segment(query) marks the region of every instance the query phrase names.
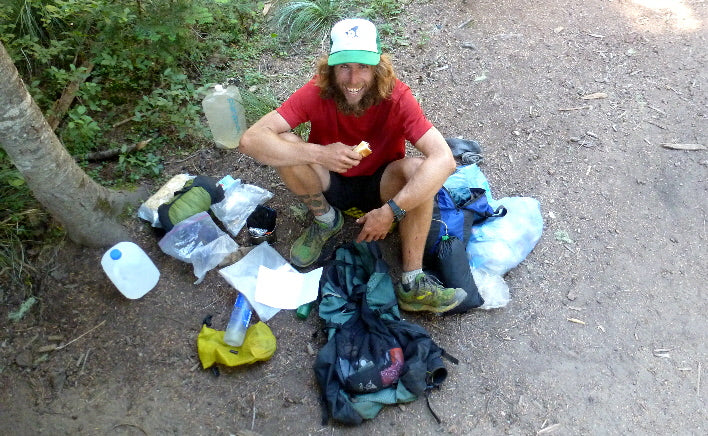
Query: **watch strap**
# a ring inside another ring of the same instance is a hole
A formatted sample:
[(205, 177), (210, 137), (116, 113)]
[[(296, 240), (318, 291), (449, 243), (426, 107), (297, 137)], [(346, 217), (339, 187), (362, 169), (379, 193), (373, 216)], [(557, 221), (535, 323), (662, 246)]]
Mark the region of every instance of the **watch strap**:
[(406, 215), (406, 211), (398, 206), (394, 201), (395, 200), (391, 199), (387, 201), (387, 203), (392, 210), (394, 215), (394, 219), (396, 222), (400, 222), (405, 216)]

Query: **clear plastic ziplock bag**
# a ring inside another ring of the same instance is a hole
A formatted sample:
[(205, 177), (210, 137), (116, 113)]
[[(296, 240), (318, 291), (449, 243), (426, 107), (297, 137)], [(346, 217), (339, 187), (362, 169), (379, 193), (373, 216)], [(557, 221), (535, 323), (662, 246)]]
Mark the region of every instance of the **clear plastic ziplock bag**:
[(471, 268), (471, 272), (478, 291), (484, 302), (479, 308), (488, 310), (489, 309), (501, 308), (506, 306), (510, 300), (510, 295), (509, 288), (502, 276), (491, 274), (484, 270)]
[(194, 273), (197, 278), (196, 284), (200, 284), (208, 271), (216, 267), (224, 258), (238, 249), (238, 244), (227, 234), (216, 225), (207, 212), (200, 212), (179, 223), (160, 240), (159, 245), (163, 252), (175, 258), (192, 264), (194, 268)]
[(254, 185), (244, 184), (238, 179), (225, 189), (225, 196), (224, 200), (211, 206), (211, 209), (214, 214), (224, 225), (231, 235), (237, 236), (245, 224), (248, 217), (256, 208), (257, 204), (262, 204), (271, 199), (274, 195), (267, 190)]
[(277, 251), (266, 242), (264, 242), (254, 247), (246, 256), (237, 262), (218, 271), (226, 280), (233, 287), (246, 296), (249, 302), (258, 315), (260, 320), (266, 322), (281, 309), (276, 308), (257, 302), (255, 298), (259, 269), (261, 266), (275, 270), (285, 267), (290, 265)]

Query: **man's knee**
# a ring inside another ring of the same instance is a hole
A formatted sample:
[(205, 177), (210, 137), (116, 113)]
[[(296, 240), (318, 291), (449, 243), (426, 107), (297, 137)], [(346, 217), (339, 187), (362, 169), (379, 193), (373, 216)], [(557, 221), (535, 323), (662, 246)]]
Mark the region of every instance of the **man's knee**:
[(382, 176), (381, 183), (382, 192), (392, 191), (397, 192), (411, 179), (423, 162), (423, 158), (414, 157), (397, 160), (388, 165)]

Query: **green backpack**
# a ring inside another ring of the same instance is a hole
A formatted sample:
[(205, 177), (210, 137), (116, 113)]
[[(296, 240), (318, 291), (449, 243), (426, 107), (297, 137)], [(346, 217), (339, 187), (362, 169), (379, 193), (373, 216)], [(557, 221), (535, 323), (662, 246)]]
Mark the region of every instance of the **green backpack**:
[(160, 223), (165, 230), (169, 231), (178, 223), (200, 212), (208, 211), (212, 204), (220, 202), (224, 199), (224, 191), (215, 178), (206, 176), (198, 176), (187, 182), (181, 190), (175, 192), (174, 197), (168, 202), (163, 204), (158, 207), (158, 215)]

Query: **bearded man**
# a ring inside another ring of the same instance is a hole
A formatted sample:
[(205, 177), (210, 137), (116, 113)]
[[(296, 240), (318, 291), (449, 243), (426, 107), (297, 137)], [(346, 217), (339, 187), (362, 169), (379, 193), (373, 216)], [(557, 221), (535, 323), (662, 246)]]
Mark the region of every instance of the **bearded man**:
[[(362, 19), (344, 19), (332, 27), (330, 54), (319, 59), (315, 77), (294, 93), (278, 108), (263, 117), (245, 132), (240, 142), (239, 150), (260, 162), (275, 167), (286, 185), (314, 214), (314, 222), (293, 244), (290, 254), (292, 264), (305, 268), (318, 260), (325, 242), (340, 231), (344, 221), (342, 211), (364, 213), (355, 222), (362, 226), (356, 241), (375, 241), (386, 237), (394, 221), (398, 223), (402, 249), (402, 279), (396, 290), (400, 308), (409, 311), (446, 312), (458, 306), (467, 296), (462, 288), (446, 288), (435, 278), (422, 271), (423, 252), (432, 217), (433, 197), (455, 168), (455, 160), (442, 135), (425, 116), (409, 87), (396, 77), (389, 56), (381, 54), (377, 30), (372, 22)], [(307, 141), (292, 133), (292, 129), (305, 122), (312, 123)], [(405, 141), (410, 142), (425, 157), (405, 157)], [(353, 148), (363, 140), (369, 143), (371, 154), (364, 157)]]

